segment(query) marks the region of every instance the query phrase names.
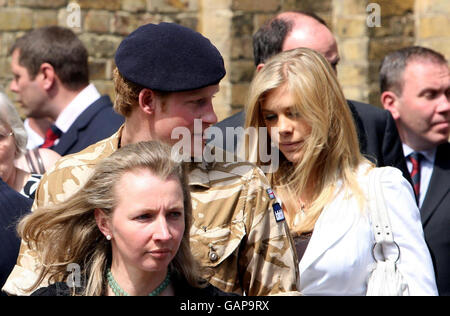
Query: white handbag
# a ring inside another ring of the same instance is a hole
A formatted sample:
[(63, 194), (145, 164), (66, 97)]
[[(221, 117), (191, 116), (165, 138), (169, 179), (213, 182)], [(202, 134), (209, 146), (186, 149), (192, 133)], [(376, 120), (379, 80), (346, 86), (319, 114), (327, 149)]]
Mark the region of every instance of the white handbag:
[[(409, 290), (408, 285), (398, 268), (397, 263), (400, 258), (400, 248), (394, 240), (388, 212), (386, 208), (381, 182), (381, 178), (384, 168), (374, 168), (369, 172), (368, 190), (369, 216), (375, 237), (375, 244), (373, 245), (372, 252), (375, 262), (374, 268), (369, 276), (366, 296), (409, 296)], [(395, 255), (387, 255), (390, 253)]]

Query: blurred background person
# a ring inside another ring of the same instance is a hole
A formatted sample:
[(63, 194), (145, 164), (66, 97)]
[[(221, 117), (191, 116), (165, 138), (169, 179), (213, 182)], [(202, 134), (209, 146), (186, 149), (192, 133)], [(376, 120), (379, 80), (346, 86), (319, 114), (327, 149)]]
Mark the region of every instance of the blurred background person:
[(53, 149), (61, 155), (65, 155), (77, 152), (98, 141), (110, 136), (125, 122), (122, 116), (114, 112), (108, 95), (101, 96), (94, 85), (89, 83), (88, 58), (87, 50), (81, 41), (70, 29), (57, 26), (49, 26), (32, 30), (16, 40), (11, 49), (11, 68), (13, 76), (10, 86), (11, 91), (17, 94), (18, 101), (27, 117), (38, 119), (49, 119), (54, 123), (46, 132), (44, 142), (40, 147)]
[(414, 46), (400, 49), (385, 56), (380, 69), (381, 101), (385, 108), (391, 112), (397, 126), (403, 145), (403, 152), (408, 164), (408, 168), (411, 173), (426, 239), (434, 262), (437, 284), (440, 295), (450, 296), (450, 145), (448, 140), (450, 133), (450, 72), (447, 60), (442, 54), (425, 47)]
[[(39, 183), (41, 176), (37, 173), (33, 173), (28, 168), (24, 154), (26, 153), (27, 134), (24, 128), (23, 123), (15, 108), (4, 93), (0, 93), (0, 177), (11, 187), (15, 190), (28, 197), (33, 199), (35, 191)], [(59, 159), (60, 155), (48, 149), (39, 149), (38, 154), (41, 159), (41, 164), (47, 168), (54, 164), (55, 161)]]
[[(20, 241), (15, 228), (18, 221), (22, 216), (28, 213), (31, 207), (32, 201), (20, 194), (5, 183), (0, 176), (0, 238), (2, 245), (0, 252), (0, 288), (2, 287), (15, 264), (19, 251)], [(5, 292), (1, 292), (0, 296), (6, 296)]]
[[(41, 254), (43, 268), (38, 283), (48, 274), (53, 285), (37, 290), (33, 295), (54, 295), (157, 296), (193, 296), (226, 295), (200, 278), (199, 269), (190, 251), (189, 236), (192, 209), (190, 195), (186, 176), (181, 164), (171, 160), (171, 147), (155, 141), (137, 143), (120, 148), (96, 166), (94, 173), (85, 186), (66, 201), (46, 208), (36, 210), (19, 224), (19, 233), (26, 242)], [(69, 263), (79, 265), (84, 286), (69, 288), (71, 271), (67, 267)], [(58, 279), (66, 282), (55, 283)]]
[[(280, 149), (280, 167), (268, 176), (285, 209), (288, 223), (296, 244), (300, 271), (300, 291), (306, 295), (365, 295), (373, 261), (372, 248), (375, 240), (368, 214), (367, 180), (374, 165), (360, 153), (356, 130), (352, 122), (352, 116), (332, 67), (322, 55), (310, 49), (302, 48), (283, 52), (269, 60), (256, 75), (251, 85), (246, 110), (246, 127), (266, 127), (272, 142)], [(384, 167), (381, 180), (395, 240), (399, 247), (400, 257), (397, 266), (407, 281), (411, 295), (436, 295), (437, 291), (431, 258), (424, 240), (420, 217), (414, 198), (411, 185), (397, 168)], [(250, 149), (259, 144), (256, 138)], [(394, 248), (395, 257), (399, 252)]]

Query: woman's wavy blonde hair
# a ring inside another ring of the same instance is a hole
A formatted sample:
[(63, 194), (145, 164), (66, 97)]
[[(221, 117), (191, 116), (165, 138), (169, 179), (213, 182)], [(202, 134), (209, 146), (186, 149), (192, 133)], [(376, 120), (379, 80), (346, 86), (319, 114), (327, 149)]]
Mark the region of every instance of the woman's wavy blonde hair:
[[(337, 183), (342, 182), (342, 187), (355, 194), (360, 202), (364, 202), (363, 193), (356, 180), (356, 170), (359, 164), (367, 160), (360, 153), (356, 129), (351, 113), (334, 71), (324, 57), (312, 50), (305, 48), (300, 48), (281, 53), (271, 58), (255, 76), (250, 87), (246, 108), (246, 127), (256, 127), (265, 126), (261, 111), (261, 107), (267, 95), (275, 89), (284, 88), (293, 95), (295, 109), (311, 128), (311, 134), (307, 138), (303, 147), (303, 157), (298, 163), (292, 164), (280, 153), (280, 167), (267, 176), (277, 191), (287, 211), (288, 223), (292, 233), (297, 234), (312, 231), (315, 223), (324, 207), (336, 196)], [(312, 203), (309, 207), (306, 218), (300, 223), (293, 222), (300, 207), (299, 197), (308, 184), (308, 191), (312, 193)], [(257, 141), (250, 144), (250, 153), (256, 153)], [(248, 157), (260, 165), (261, 160), (257, 157)]]
[(182, 241), (179, 249), (171, 264), (172, 271), (182, 275), (191, 286), (201, 287), (200, 271), (191, 254), (189, 242), (189, 234), (192, 210), (191, 201), (186, 173), (182, 164), (170, 159), (171, 150), (169, 146), (155, 141), (151, 141), (128, 145), (121, 148), (97, 165), (93, 174), (85, 185), (71, 197), (61, 203), (48, 207), (39, 209), (22, 219), (18, 226), (19, 234), (32, 250), (37, 252), (43, 267), (35, 284), (28, 290), (33, 291), (47, 276), (50, 283), (66, 280), (72, 271), (67, 271), (68, 264), (77, 263), (81, 268), (81, 274), (84, 278), (86, 285), (83, 292), (77, 295), (105, 295), (105, 271), (112, 261), (111, 245), (98, 228), (94, 213), (94, 209), (101, 209), (110, 217), (113, 213), (118, 201), (116, 200), (117, 184), (125, 173), (141, 169), (149, 170), (155, 175), (163, 179), (170, 177), (176, 177), (180, 182), (184, 199), (185, 229)]

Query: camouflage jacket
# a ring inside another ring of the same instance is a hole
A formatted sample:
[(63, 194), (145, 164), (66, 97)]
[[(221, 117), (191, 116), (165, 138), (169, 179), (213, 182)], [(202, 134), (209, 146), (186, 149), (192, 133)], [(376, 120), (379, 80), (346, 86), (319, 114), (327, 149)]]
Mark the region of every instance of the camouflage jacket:
[[(299, 279), (297, 256), (285, 221), (276, 218), (277, 206), (273, 206), (276, 201), (269, 187), (268, 182), (262, 171), (251, 164), (245, 162), (223, 163), (188, 163), (189, 178), (193, 207), (193, 223), (190, 231), (192, 252), (201, 265), (212, 269), (214, 273), (209, 282), (223, 291), (249, 295), (271, 295), (297, 291)], [(122, 127), (116, 134), (89, 147), (78, 153), (64, 157), (55, 164), (54, 168), (44, 175), (37, 192), (33, 209), (52, 203), (65, 200), (84, 184), (92, 173), (95, 165), (118, 148)], [(39, 267), (35, 254), (22, 242), (18, 260), (3, 289), (7, 293), (15, 295), (29, 295), (23, 289), (30, 287), (37, 278)]]

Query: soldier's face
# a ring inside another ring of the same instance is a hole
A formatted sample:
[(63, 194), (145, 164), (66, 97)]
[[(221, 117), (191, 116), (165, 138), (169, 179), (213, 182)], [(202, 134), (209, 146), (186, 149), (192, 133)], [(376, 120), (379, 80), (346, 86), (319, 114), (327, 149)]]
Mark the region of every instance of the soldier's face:
[[(191, 156), (194, 156), (194, 151), (201, 153), (205, 144), (204, 133), (206, 129), (217, 122), (217, 117), (214, 111), (212, 100), (215, 95), (219, 90), (219, 85), (214, 85), (199, 89), (190, 91), (172, 93), (164, 98), (164, 106), (161, 101), (155, 112), (155, 118), (153, 127), (156, 138), (172, 145), (180, 141), (179, 132), (183, 130), (189, 135), (191, 146)], [(202, 120), (200, 124), (194, 125), (196, 119)]]
[(125, 173), (115, 188), (115, 192), (118, 204), (114, 210), (110, 223), (109, 232), (111, 236), (113, 267), (126, 267), (135, 271), (161, 273), (165, 274), (168, 266), (177, 253), (182, 240), (185, 228), (183, 194), (180, 182), (173, 177), (163, 180), (156, 176), (146, 169), (141, 169)]

